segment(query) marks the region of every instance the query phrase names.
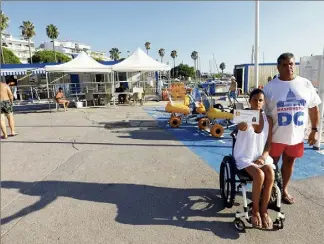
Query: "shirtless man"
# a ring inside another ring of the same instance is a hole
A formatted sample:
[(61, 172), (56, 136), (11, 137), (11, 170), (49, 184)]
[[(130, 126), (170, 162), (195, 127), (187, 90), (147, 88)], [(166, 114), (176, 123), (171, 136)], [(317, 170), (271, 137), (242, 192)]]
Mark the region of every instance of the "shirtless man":
[(8, 137), (6, 130), (5, 115), (7, 117), (10, 129), (11, 129), (11, 135), (9, 136), (14, 136), (18, 134), (15, 131), (14, 125), (13, 110), (13, 95), (9, 86), (4, 83), (0, 82), (0, 95), (1, 115), (1, 130), (3, 134), (3, 139), (7, 139)]
[(65, 112), (66, 110), (67, 112), (67, 108), (70, 102), (71, 101), (66, 100), (63, 92), (63, 89), (60, 87), (55, 97), (57, 103), (59, 104), (63, 104)]
[(237, 83), (235, 77), (233, 77), (235, 76), (231, 77), (231, 81), (229, 91), (228, 90), (229, 94), (229, 97), (232, 98), (233, 98), (234, 102), (237, 101)]

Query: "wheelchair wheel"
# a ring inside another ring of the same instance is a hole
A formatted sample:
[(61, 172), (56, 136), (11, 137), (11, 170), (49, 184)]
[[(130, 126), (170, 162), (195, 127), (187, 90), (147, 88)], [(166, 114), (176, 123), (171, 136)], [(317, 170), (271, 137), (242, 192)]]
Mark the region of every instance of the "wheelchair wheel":
[(211, 127), (210, 132), (213, 137), (214, 137), (218, 138), (222, 136), (224, 132), (224, 130), (223, 126), (222, 126), (219, 124), (215, 124)]
[(237, 230), (243, 232), (244, 232), (246, 227), (245, 226), (244, 222), (240, 219), (238, 218), (237, 217), (234, 221), (234, 225)]
[(221, 164), (220, 169), (220, 174), (219, 179), (221, 196), (224, 202), (224, 204), (227, 208), (231, 208), (232, 207), (234, 203), (236, 190), (235, 187), (235, 169), (233, 164), (235, 164), (234, 159), (232, 156), (225, 156)]
[(177, 128), (179, 127), (181, 123), (181, 119), (178, 117), (173, 116), (173, 117), (170, 118), (169, 123), (172, 128)]
[(198, 128), (201, 130), (207, 129), (206, 128), (209, 124), (209, 120), (207, 118), (203, 118), (199, 120), (198, 124)]

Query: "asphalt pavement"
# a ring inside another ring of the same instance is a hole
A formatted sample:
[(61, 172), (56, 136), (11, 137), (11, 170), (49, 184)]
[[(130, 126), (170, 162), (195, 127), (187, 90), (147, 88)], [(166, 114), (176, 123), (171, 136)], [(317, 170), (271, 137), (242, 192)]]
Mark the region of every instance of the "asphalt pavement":
[[(1, 141), (1, 243), (9, 244), (64, 243), (72, 244), (77, 243), (143, 244), (148, 243), (261, 243), (322, 243), (324, 236), (324, 176), (311, 177), (291, 182), (291, 194), (296, 197), (296, 204), (282, 207), (286, 215), (285, 228), (279, 231), (266, 231), (248, 228), (245, 233), (240, 233), (233, 227), (234, 213), (242, 209), (242, 199), (237, 195), (235, 207), (225, 210), (219, 195), (218, 172), (203, 158), (167, 129), (159, 127), (159, 121), (146, 111), (152, 105), (140, 106), (124, 106), (104, 108), (72, 109), (66, 112), (52, 112), (44, 111), (15, 114), (18, 136)], [(196, 140), (203, 141), (203, 135), (199, 135)], [(206, 134), (205, 140), (211, 140)]]

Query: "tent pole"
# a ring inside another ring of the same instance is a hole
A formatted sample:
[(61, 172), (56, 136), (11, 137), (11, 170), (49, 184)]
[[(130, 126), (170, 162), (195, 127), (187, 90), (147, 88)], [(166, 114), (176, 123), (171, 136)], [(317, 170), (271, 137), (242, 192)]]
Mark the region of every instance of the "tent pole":
[(114, 83), (115, 77), (115, 73), (113, 70), (112, 75), (112, 91), (113, 97), (112, 95), (113, 99), (113, 106), (115, 107), (116, 106), (115, 103), (115, 91), (114, 87), (115, 87)]
[(48, 72), (44, 73), (46, 74), (46, 82), (47, 88), (48, 102), (49, 110), (51, 114), (50, 101), (50, 96), (49, 87), (48, 76)]

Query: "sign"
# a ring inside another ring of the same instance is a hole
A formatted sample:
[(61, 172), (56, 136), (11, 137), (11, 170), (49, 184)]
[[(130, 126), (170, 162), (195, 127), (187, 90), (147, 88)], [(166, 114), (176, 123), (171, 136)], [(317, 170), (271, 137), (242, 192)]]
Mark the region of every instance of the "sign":
[(316, 55), (318, 56), (314, 56), (302, 57), (300, 61), (300, 65), (299, 67), (300, 71), (299, 72), (301, 77), (303, 77), (311, 81), (313, 85), (315, 88), (319, 88), (320, 82), (320, 73), (321, 65), (322, 55)]
[(235, 123), (239, 123), (244, 122), (251, 125), (254, 124), (259, 124), (259, 118), (260, 112), (257, 110), (234, 110), (234, 115), (233, 122)]
[(324, 49), (323, 51), (323, 55), (310, 56), (306, 57), (302, 57), (300, 60), (300, 76), (308, 79), (313, 83), (314, 87), (318, 89), (318, 92), (322, 102), (319, 106), (320, 112), (319, 130), (318, 137), (317, 141), (313, 148), (316, 150), (320, 150), (321, 148), (321, 144), (323, 128), (323, 114), (324, 92)]

